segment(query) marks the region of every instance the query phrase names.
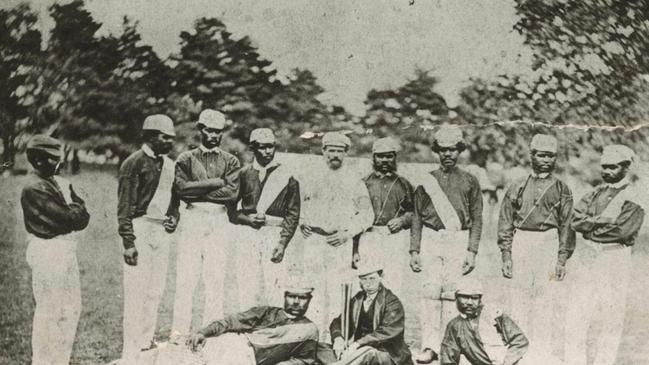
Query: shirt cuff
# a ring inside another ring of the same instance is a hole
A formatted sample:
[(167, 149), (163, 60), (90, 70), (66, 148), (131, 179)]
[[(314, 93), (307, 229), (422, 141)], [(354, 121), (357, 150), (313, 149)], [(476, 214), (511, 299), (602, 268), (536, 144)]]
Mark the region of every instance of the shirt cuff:
[(567, 252), (560, 252), (558, 255), (557, 264), (563, 266), (565, 266), (569, 256), (569, 253)]

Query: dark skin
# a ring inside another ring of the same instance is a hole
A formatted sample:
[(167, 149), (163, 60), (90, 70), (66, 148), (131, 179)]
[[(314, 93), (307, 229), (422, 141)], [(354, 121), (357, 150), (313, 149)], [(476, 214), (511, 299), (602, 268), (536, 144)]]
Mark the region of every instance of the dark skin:
[[(532, 150), (530, 155), (533, 171), (538, 174), (550, 173), (554, 171), (556, 163), (556, 153), (549, 151)], [(513, 276), (513, 261), (510, 253), (509, 252), (503, 255), (502, 273), (505, 278), (511, 279)], [(555, 277), (557, 281), (562, 281), (566, 275), (566, 270), (565, 265), (558, 263), (555, 268)]]
[[(268, 166), (273, 160), (275, 155), (276, 147), (275, 143), (263, 143), (263, 144), (253, 142), (250, 146), (256, 161), (263, 167)], [(266, 218), (264, 212), (257, 212), (256, 214), (247, 214), (248, 225), (258, 230), (266, 224)], [(278, 243), (273, 249), (271, 260), (274, 263), (280, 263), (283, 259), (285, 252), (285, 247)]]
[[(173, 146), (174, 137), (160, 132), (146, 132), (144, 144), (148, 145), (156, 155), (164, 155), (168, 153), (172, 150)], [(132, 248), (125, 249), (123, 255), (125, 263), (131, 266), (136, 266), (138, 261), (138, 250), (133, 246)], [(178, 223), (175, 217), (167, 216), (167, 219), (163, 222), (163, 226), (166, 232), (171, 233), (175, 231)]]
[(481, 295), (456, 294), (456, 305), (459, 312), (467, 316), (467, 318), (472, 319), (477, 317), (479, 309), (481, 305)]
[(225, 129), (219, 129), (211, 128), (200, 125), (199, 127), (199, 131), (201, 139), (201, 142), (206, 148), (211, 149), (220, 146), (224, 133)]
[[(291, 316), (298, 318), (300, 318), (304, 316), (307, 310), (312, 297), (311, 294), (287, 292), (285, 294), (284, 312)], [(195, 332), (187, 339), (186, 344), (191, 350), (195, 352), (200, 350), (205, 344), (206, 336), (199, 332)]]
[(601, 175), (603, 180), (607, 183), (614, 184), (619, 182), (624, 179), (627, 175), (629, 170), (630, 163), (626, 162), (615, 164), (602, 164), (602, 170)]

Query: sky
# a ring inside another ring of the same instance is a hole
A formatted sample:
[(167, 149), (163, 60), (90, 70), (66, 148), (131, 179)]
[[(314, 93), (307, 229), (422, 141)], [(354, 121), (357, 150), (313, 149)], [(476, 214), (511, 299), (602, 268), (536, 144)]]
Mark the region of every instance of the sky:
[[(471, 77), (489, 78), (502, 73), (529, 73), (531, 52), (523, 43), (523, 39), (512, 27), (516, 20), (513, 0), (407, 0), (184, 0), (87, 0), (86, 5), (96, 19), (103, 24), (100, 33), (119, 33), (124, 14), (139, 22), (142, 38), (163, 58), (179, 50), (180, 31), (191, 30), (196, 17), (220, 17), (235, 36), (251, 36), (261, 55), (274, 63), (280, 76), (297, 67), (311, 70), (327, 92), (319, 98), (326, 103), (342, 105), (356, 115), (364, 112), (363, 100), (370, 89), (382, 89), (401, 86), (413, 75), (416, 67), (428, 70), (440, 80), (437, 90), (452, 107), (458, 100), (458, 92)], [(53, 24), (46, 11), (52, 0), (31, 0), (32, 6), (42, 11), (40, 27), (47, 32)], [(18, 0), (4, 0), (11, 4)]]

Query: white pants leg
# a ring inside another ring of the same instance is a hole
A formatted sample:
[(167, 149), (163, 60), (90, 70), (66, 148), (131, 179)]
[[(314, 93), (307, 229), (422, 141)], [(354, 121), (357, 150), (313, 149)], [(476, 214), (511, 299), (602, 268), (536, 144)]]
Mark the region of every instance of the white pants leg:
[(557, 285), (563, 284), (554, 279), (555, 269), (558, 252), (558, 242), (556, 229), (543, 232), (517, 231), (514, 236), (512, 252), (513, 266), (513, 276), (511, 284), (512, 317), (526, 335), (530, 341), (530, 346), (538, 348), (539, 352), (552, 356), (552, 339), (559, 329), (553, 326), (557, 305), (555, 294), (558, 290)]
[(422, 260), (422, 293), (420, 319), (421, 324), (422, 348), (430, 348), (439, 353), (444, 332), (449, 321), (457, 315), (454, 294), (458, 280), (462, 277), (462, 265), (467, 253), (468, 231), (455, 232), (443, 231), (436, 232), (425, 228), (422, 234), (422, 246), (420, 255)]
[[(225, 269), (224, 242), (230, 239), (228, 231), (230, 224), (222, 207), (215, 204), (214, 208), (218, 210), (213, 212), (202, 208), (183, 209), (178, 227), (179, 237), (176, 270), (176, 292), (174, 298), (174, 310), (172, 330), (184, 334), (189, 333), (192, 321), (194, 293), (202, 275), (205, 288), (205, 298), (210, 297), (210, 304), (206, 301), (204, 321), (211, 321), (215, 319), (212, 315), (218, 315), (221, 319), (223, 312), (222, 306), (223, 298), (223, 279), (219, 280), (219, 273), (223, 273)], [(221, 305), (220, 315), (217, 309)], [(218, 295), (218, 300), (213, 299)], [(209, 319), (205, 317), (209, 313)], [(219, 296), (219, 287), (221, 288)]]
[(136, 247), (138, 251), (138, 262), (136, 266), (124, 265), (124, 316), (123, 329), (124, 333), (123, 350), (123, 358), (127, 363), (137, 361), (137, 356), (142, 348), (148, 347), (154, 338), (158, 309), (166, 282), (166, 278), (169, 256), (169, 247), (171, 235), (165, 232), (161, 222), (156, 222), (142, 217), (133, 220), (133, 227), (136, 238)]
[(204, 347), (201, 351), (205, 360), (207, 365), (256, 365), (254, 352), (248, 341), (246, 336), (242, 334), (227, 333), (220, 336), (207, 339)]
[(205, 304), (203, 318), (203, 326), (207, 325), (213, 321), (224, 317), (225, 309), (225, 285), (226, 261), (228, 253), (232, 252), (231, 246), (232, 240), (232, 225), (228, 220), (227, 213), (215, 215), (208, 215), (203, 223), (207, 227), (211, 229), (202, 242), (203, 248), (203, 259), (202, 272), (205, 289)]
[(350, 239), (342, 245), (337, 247), (333, 247), (327, 244), (325, 238), (320, 235), (314, 234), (301, 242), (304, 246), (304, 257), (303, 272), (307, 282), (315, 287), (307, 315), (318, 327), (321, 341), (330, 342), (329, 333), (329, 326), (332, 320), (341, 313), (341, 283), (354, 283), (351, 267), (352, 251), (352, 243)]
[(594, 260), (588, 270), (576, 280), (569, 306), (566, 321), (566, 364), (575, 365), (586, 365), (587, 346), (586, 342), (589, 328), (596, 309), (600, 309), (599, 317), (603, 319), (603, 325), (602, 332), (596, 336), (596, 352), (593, 365), (611, 365), (615, 363), (623, 329), (628, 287), (632, 262), (631, 257), (631, 247), (622, 247), (618, 249), (598, 251)]
[(383, 284), (398, 296), (400, 296), (403, 285), (403, 276), (405, 271), (410, 269), (407, 262), (409, 255), (409, 230), (391, 234), (387, 231), (387, 227), (381, 227), (375, 231), (364, 232), (360, 239), (359, 246), (359, 253), (361, 257), (361, 262), (366, 258), (370, 256), (376, 257), (382, 264), (383, 270)]
[(32, 365), (56, 365), (69, 363), (81, 309), (81, 296), (79, 270), (76, 255), (76, 242), (62, 237), (50, 239), (41, 239), (30, 235), (27, 253), (27, 261), (32, 270), (32, 287), (36, 305), (34, 314), (32, 336)]
[(287, 266), (284, 260), (278, 264), (271, 261), (273, 250), (279, 242), (281, 227), (263, 227), (258, 231), (260, 245), (259, 249), (261, 254), (262, 279), (263, 287), (262, 292), (263, 296), (261, 300), (261, 305), (279, 306), (283, 306), (283, 300), (284, 290), (288, 276)]

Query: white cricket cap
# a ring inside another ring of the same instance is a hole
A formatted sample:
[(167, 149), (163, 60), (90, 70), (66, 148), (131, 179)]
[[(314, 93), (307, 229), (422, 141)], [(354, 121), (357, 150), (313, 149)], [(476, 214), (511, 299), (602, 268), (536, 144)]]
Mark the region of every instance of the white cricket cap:
[(603, 152), (601, 158), (601, 165), (617, 164), (626, 161), (633, 162), (635, 158), (635, 153), (628, 146), (617, 144), (612, 145), (604, 146)]
[(443, 124), (439, 129), (435, 135), (434, 140), (440, 148), (441, 147), (448, 148), (457, 146), (457, 144), (463, 142), (463, 135), (461, 130), (459, 126), (455, 125), (447, 124)]
[(328, 132), (323, 135), (322, 140), (322, 147), (331, 146), (335, 146), (349, 148), (351, 145), (351, 140), (345, 135), (339, 132)]
[(556, 153), (558, 146), (557, 139), (551, 135), (543, 134), (535, 134), (530, 144), (530, 149), (538, 151)]
[(481, 282), (474, 278), (470, 277), (463, 277), (458, 281), (456, 292), (455, 290), (455, 295), (466, 295), (470, 296), (477, 295), (483, 296), (483, 288)]
[(201, 125), (207, 128), (222, 130), (226, 128), (227, 124), (227, 120), (224, 114), (219, 111), (211, 109), (206, 109), (201, 112), (199, 116), (199, 121), (198, 119), (197, 124), (200, 128)]
[(274, 144), (276, 141), (274, 134), (272, 130), (268, 128), (258, 128), (253, 130), (250, 134), (249, 141), (251, 143), (255, 142), (259, 144)]
[(163, 114), (154, 114), (156, 115), (151, 115), (145, 118), (142, 128), (142, 130), (153, 130), (158, 131), (167, 135), (174, 136), (176, 135), (173, 122), (171, 118)]
[(393, 138), (387, 137), (376, 140), (373, 144), (372, 149), (372, 153), (375, 154), (380, 153), (397, 152), (401, 149), (399, 145)]

